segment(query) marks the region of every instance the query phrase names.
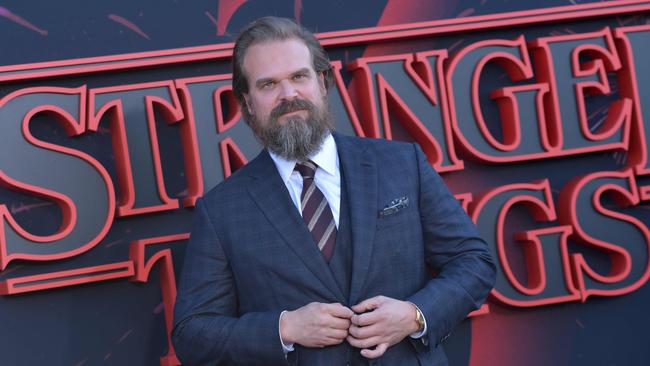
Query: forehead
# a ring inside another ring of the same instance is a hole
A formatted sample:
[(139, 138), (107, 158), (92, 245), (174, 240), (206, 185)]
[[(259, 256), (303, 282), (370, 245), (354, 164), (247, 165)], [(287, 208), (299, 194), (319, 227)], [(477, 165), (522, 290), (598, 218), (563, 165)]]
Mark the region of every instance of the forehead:
[(313, 69), (311, 58), (309, 50), (302, 40), (295, 39), (289, 39), (285, 40), (276, 40), (257, 43), (249, 47), (245, 54), (243, 64), (243, 68), (250, 85), (260, 78), (280, 78), (305, 68)]

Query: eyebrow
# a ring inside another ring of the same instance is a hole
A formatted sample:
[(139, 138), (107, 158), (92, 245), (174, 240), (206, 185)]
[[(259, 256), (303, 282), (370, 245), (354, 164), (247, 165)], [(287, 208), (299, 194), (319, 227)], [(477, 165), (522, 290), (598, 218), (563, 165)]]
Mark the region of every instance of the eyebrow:
[(306, 67), (305, 67), (298, 70), (293, 73), (292, 72), (292, 76), (294, 76), (300, 74), (308, 74), (310, 70), (310, 69)]
[(273, 78), (261, 78), (263, 79), (258, 79), (255, 84), (256, 87), (259, 87), (264, 84), (268, 82), (275, 81)]

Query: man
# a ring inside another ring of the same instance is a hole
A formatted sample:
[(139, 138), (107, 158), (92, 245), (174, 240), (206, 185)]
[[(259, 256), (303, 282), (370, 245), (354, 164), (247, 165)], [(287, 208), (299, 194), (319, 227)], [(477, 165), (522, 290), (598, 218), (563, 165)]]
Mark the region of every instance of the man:
[[(494, 268), (486, 247), (471, 222), (428, 163), (418, 145), (342, 136), (333, 132), (333, 123), (327, 104), (327, 90), (332, 81), (329, 60), (314, 36), (288, 19), (266, 17), (252, 23), (239, 36), (233, 52), (233, 90), (240, 103), (244, 117), (266, 150), (196, 202), (194, 225), (186, 256), (175, 309), (174, 346), (183, 364), (254, 365), (447, 365), (441, 343), (455, 325), (483, 302), (494, 281)], [(438, 274), (432, 277), (428, 268), (433, 268)]]

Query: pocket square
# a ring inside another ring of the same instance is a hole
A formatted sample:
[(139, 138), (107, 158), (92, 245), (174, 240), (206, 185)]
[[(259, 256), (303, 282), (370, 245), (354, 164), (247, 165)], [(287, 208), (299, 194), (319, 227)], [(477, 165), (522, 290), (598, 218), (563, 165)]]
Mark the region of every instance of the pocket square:
[(392, 200), (386, 207), (379, 211), (379, 217), (383, 217), (395, 214), (396, 213), (400, 210), (409, 206), (409, 199), (406, 197), (402, 197)]

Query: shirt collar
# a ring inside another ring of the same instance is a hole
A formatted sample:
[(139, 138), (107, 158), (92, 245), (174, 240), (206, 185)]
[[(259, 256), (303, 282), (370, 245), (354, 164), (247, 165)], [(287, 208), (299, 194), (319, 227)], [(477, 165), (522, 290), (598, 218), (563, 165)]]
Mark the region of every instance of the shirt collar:
[[(321, 169), (329, 175), (335, 175), (338, 169), (339, 163), (335, 140), (329, 132), (323, 142), (320, 149), (309, 158)], [(287, 160), (277, 155), (273, 152), (269, 150), (269, 154), (274, 162), (279, 173), (283, 181), (286, 183), (289, 179), (295, 167), (296, 161), (292, 160)]]

